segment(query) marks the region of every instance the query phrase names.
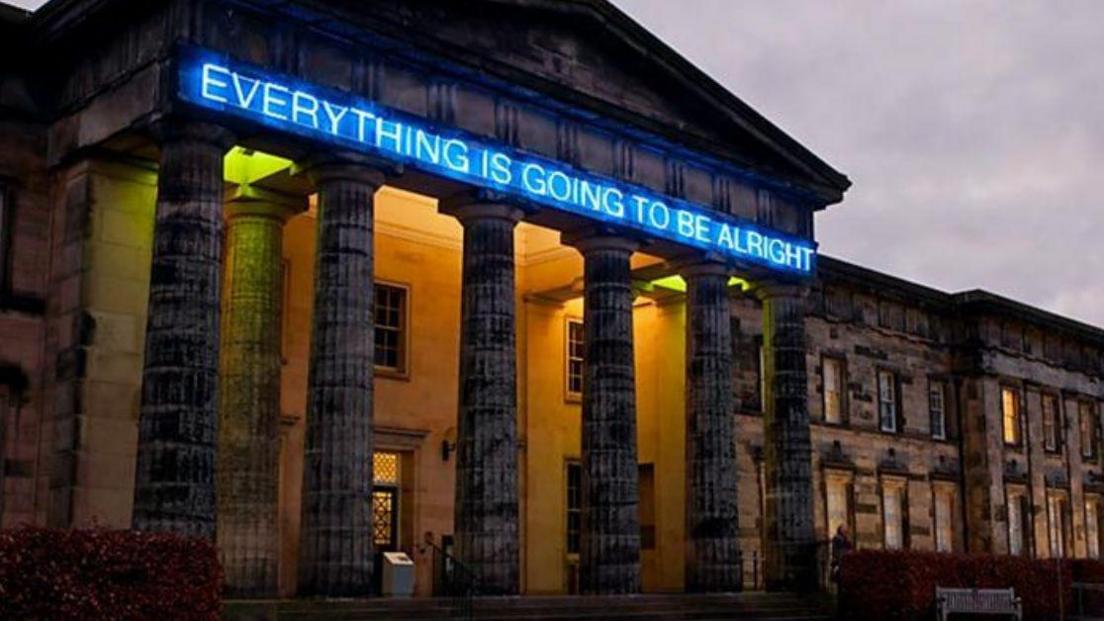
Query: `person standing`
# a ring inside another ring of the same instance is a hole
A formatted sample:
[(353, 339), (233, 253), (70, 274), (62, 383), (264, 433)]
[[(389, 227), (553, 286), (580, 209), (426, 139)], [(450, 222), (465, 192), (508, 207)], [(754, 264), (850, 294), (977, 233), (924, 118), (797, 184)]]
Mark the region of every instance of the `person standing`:
[(830, 577), (833, 582), (838, 584), (840, 568), (842, 557), (853, 549), (853, 545), (850, 539), (848, 526), (841, 523), (831, 541)]

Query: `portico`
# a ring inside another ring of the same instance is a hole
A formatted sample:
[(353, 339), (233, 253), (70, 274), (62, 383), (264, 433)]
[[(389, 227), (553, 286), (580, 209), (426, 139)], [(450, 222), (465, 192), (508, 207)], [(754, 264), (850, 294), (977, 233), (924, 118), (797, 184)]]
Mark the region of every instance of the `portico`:
[[(156, 161), (156, 198), (149, 204), (149, 272), (136, 446), (133, 526), (213, 538), (222, 552), (229, 594), (249, 597), (283, 595), (354, 596), (375, 592), (377, 552), (394, 547), (416, 555), (420, 593), (429, 593), (435, 576), (417, 547), (428, 537), (474, 571), (487, 593), (631, 593), (646, 590), (735, 591), (748, 582), (747, 548), (762, 552), (767, 587), (798, 590), (815, 584), (812, 473), (802, 315), (806, 285), (816, 268), (812, 213), (840, 200), (848, 181), (604, 2), (554, 3), (494, 0), (495, 20), (447, 2), (413, 2), (400, 17), (381, 4), (353, 11), (340, 3), (181, 2), (177, 10), (131, 15), (133, 28), (165, 28), (158, 64), (133, 68), (131, 79), (162, 85), (144, 110), (96, 109), (94, 129), (60, 139), (70, 158), (105, 159), (125, 168)], [(750, 296), (763, 302), (764, 490), (742, 483), (751, 457), (732, 420), (734, 359), (731, 300)], [(763, 497), (764, 523), (740, 518), (743, 495)], [(527, 34), (529, 42), (500, 46), (503, 29)], [(544, 38), (557, 49), (532, 62)], [(554, 61), (570, 51), (571, 70)]]

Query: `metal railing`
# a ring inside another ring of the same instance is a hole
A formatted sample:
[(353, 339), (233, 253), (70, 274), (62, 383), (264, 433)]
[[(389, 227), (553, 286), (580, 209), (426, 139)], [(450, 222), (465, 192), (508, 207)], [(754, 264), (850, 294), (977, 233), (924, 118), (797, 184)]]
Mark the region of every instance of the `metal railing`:
[[(743, 578), (742, 585), (744, 591), (757, 591), (766, 589), (765, 564), (765, 559), (759, 550), (752, 550), (746, 553), (742, 551), (739, 554), (739, 561)], [(823, 591), (830, 591), (834, 585), (831, 579), (831, 546), (830, 541), (818, 541), (815, 545), (815, 549), (811, 552), (816, 558), (816, 587)]]
[(1068, 617), (1069, 621), (1099, 621), (1104, 620), (1104, 584), (1075, 582), (1071, 585), (1074, 595), (1074, 612)]
[(761, 590), (764, 588), (761, 557), (758, 550), (752, 550), (750, 554), (746, 554), (742, 551), (739, 552), (739, 563), (741, 568), (742, 584), (743, 591), (752, 591)]
[(470, 621), (474, 615), (474, 598), (479, 592), (479, 579), (475, 572), (446, 551), (435, 542), (431, 533), (426, 533), (421, 549), (421, 553), (432, 552), (433, 574), (433, 596), (450, 599), (451, 617)]

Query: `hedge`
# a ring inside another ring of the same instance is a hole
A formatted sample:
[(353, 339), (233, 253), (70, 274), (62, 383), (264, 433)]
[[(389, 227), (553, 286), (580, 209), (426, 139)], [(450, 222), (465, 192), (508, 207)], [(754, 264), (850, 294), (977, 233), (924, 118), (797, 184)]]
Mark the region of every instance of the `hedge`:
[(935, 586), (966, 588), (1013, 588), (1023, 602), (1025, 621), (1050, 621), (1059, 618), (1059, 591), (1064, 611), (1068, 614), (1073, 602), (1072, 580), (1098, 582), (1104, 581), (1104, 564), (1098, 561), (1076, 560), (1031, 559), (1011, 556), (961, 555), (906, 551), (858, 551), (846, 555), (841, 562), (839, 608), (841, 617), (846, 620), (925, 621), (935, 618)]
[(66, 530), (25, 527), (0, 531), (0, 619), (54, 620), (101, 619), (166, 621), (219, 618), (222, 574), (215, 547), (208, 541), (169, 534), (104, 529)]

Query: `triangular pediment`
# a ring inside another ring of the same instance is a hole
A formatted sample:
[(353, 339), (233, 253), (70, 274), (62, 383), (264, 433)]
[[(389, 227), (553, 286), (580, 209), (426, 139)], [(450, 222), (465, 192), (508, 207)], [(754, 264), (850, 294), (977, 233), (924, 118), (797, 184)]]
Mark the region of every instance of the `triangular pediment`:
[(714, 81), (606, 0), (373, 0), (370, 20), (390, 25), (389, 37), (415, 38), (484, 71), (600, 115), (631, 124), (687, 146), (815, 190), (828, 203), (838, 201), (850, 181)]

